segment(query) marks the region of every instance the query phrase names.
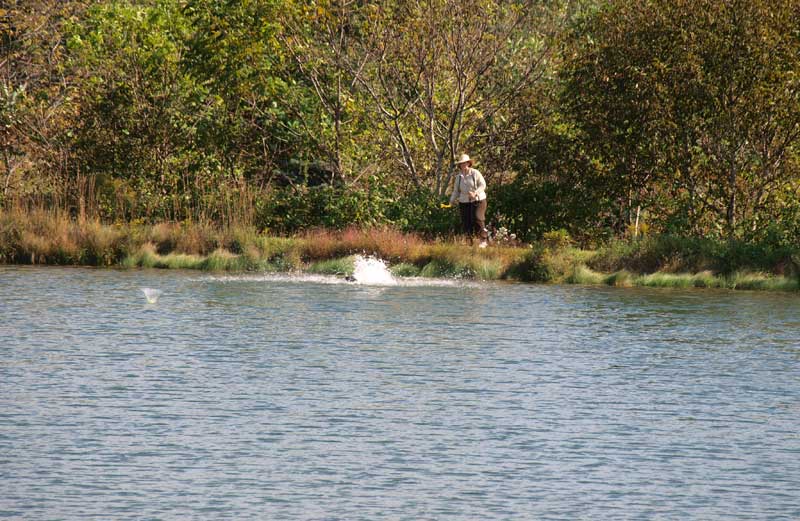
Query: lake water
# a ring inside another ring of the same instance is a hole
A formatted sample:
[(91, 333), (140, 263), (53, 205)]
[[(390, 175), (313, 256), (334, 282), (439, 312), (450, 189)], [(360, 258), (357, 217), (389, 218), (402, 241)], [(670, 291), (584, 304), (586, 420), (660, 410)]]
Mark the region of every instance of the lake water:
[[(658, 290), (412, 280), (393, 285), (350, 284), (334, 277), (232, 276), (173, 271), (124, 271), (66, 268), (0, 267), (0, 519), (321, 519), (364, 520), (788, 519), (800, 519), (800, 294)], [(143, 287), (162, 290), (157, 303), (146, 303)]]

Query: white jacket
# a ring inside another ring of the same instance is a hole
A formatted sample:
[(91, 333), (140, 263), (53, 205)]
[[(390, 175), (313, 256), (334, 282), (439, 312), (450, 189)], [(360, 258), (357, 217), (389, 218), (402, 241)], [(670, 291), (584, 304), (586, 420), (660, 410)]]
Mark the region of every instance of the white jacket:
[[(461, 173), (460, 171), (455, 174), (454, 185), (450, 198), (450, 203), (452, 204), (457, 201), (460, 203), (467, 203), (475, 201), (481, 201), (486, 199), (486, 183), (484, 178), (478, 170), (470, 167), (466, 174)], [(471, 198), (469, 194), (471, 191), (476, 193), (476, 198)]]

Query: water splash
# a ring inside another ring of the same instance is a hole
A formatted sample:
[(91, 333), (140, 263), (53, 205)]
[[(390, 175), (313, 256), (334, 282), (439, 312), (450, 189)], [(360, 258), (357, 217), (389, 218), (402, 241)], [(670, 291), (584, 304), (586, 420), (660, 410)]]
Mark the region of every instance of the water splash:
[(381, 259), (372, 257), (363, 257), (356, 254), (353, 276), (357, 284), (374, 285), (398, 285), (397, 281), (389, 271), (387, 266)]
[(261, 281), (271, 283), (304, 283), (340, 285), (388, 286), (411, 287), (479, 287), (484, 283), (477, 281), (453, 278), (399, 277), (395, 278), (388, 269), (386, 263), (378, 258), (356, 255), (354, 262), (354, 271), (351, 277), (345, 277), (341, 275), (326, 275), (296, 272), (229, 275), (221, 275), (203, 276), (194, 280), (205, 282), (210, 280), (225, 283)]
[(162, 292), (161, 290), (150, 288), (141, 288), (141, 292), (142, 291), (146, 299), (149, 304), (153, 304), (157, 302)]
[[(358, 281), (350, 282), (341, 276), (295, 273), (265, 273), (263, 274), (221, 275), (205, 275), (190, 279), (197, 282), (242, 283), (254, 282), (277, 283), (303, 283), (333, 285), (360, 285)], [(402, 287), (481, 287), (485, 282), (463, 279), (441, 279), (421, 277), (397, 277), (392, 286)], [(387, 284), (374, 284), (378, 286), (387, 286)], [(370, 283), (362, 283), (368, 286)]]

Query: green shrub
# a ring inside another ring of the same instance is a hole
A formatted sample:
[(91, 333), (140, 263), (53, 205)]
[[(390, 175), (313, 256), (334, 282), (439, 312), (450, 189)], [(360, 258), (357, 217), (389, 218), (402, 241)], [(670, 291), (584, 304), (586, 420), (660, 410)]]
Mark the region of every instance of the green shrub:
[(604, 281), (607, 285), (619, 287), (630, 287), (634, 285), (634, 278), (631, 273), (626, 270), (620, 270), (605, 277)]
[(546, 248), (540, 246), (532, 248), (521, 260), (509, 267), (505, 277), (528, 282), (549, 282), (554, 279), (554, 274), (546, 260), (547, 252)]
[(339, 275), (352, 275), (354, 268), (354, 258), (351, 256), (349, 257), (319, 261), (312, 264), (305, 271), (318, 274)]
[(464, 275), (464, 270), (452, 263), (442, 259), (434, 259), (427, 263), (420, 271), (419, 275), (423, 277), (438, 278), (442, 278), (462, 276)]
[(394, 276), (405, 277), (415, 277), (420, 276), (420, 268), (412, 264), (408, 263), (400, 263), (389, 267), (390, 271)]
[(565, 280), (566, 283), (576, 284), (595, 285), (604, 283), (605, 275), (594, 271), (582, 264), (579, 264), (574, 266), (572, 271)]
[(568, 247), (572, 244), (572, 240), (568, 232), (564, 229), (558, 229), (560, 230), (555, 230), (544, 233), (540, 242), (545, 246), (552, 249), (563, 249)]

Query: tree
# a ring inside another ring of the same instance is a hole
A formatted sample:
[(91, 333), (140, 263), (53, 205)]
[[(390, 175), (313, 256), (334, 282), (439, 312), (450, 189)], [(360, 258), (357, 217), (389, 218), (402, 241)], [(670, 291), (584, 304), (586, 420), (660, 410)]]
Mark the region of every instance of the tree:
[(10, 0), (0, 10), (0, 116), (0, 136), (4, 174), (2, 197), (7, 200), (13, 197), (23, 197), (36, 194), (52, 200), (75, 188), (69, 181), (70, 173), (74, 172), (68, 134), (75, 112), (75, 86), (66, 67), (65, 31), (72, 18), (80, 15), (84, 8), (83, 2), (72, 0), (42, 0), (18, 1)]
[(308, 112), (308, 95), (297, 83), (287, 51), (279, 38), (283, 30), (282, 17), (295, 9), (292, 1), (266, 0), (191, 0), (183, 9), (193, 27), (184, 62), (187, 72), (208, 89), (210, 98), (215, 100), (215, 115), (203, 129), (204, 145), (225, 161), (227, 169), (241, 168), (245, 180), (262, 188), (270, 183), (276, 170), (285, 170), (292, 160), (300, 158), (312, 148), (302, 130), (302, 116)]
[(357, 2), (353, 0), (326, 0), (317, 2), (299, 2), (293, 10), (285, 9), (282, 18), (284, 29), (280, 36), (295, 65), (294, 76), (306, 85), (309, 93), (313, 93), (314, 103), (305, 102), (304, 110), (295, 113), (305, 132), (311, 137), (324, 161), (324, 169), (330, 172), (329, 182), (336, 180), (347, 183), (357, 181), (364, 172), (374, 168), (373, 144), (376, 139), (375, 133), (366, 119), (363, 107), (365, 101), (356, 88), (357, 73), (353, 75), (348, 66), (348, 59), (357, 41), (363, 38), (365, 12), (369, 13), (372, 6), (367, 2)]
[(615, 194), (629, 208), (639, 204), (650, 205), (665, 225), (680, 223), (683, 230), (705, 233), (722, 230), (730, 236), (756, 232), (768, 223), (784, 187), (797, 181), (798, 167), (790, 159), (800, 137), (800, 107), (796, 71), (800, 69), (797, 3), (790, 0), (732, 2), (649, 0), (645, 2), (617, 1), (591, 15), (574, 34), (574, 58), (565, 70), (566, 86), (564, 104), (583, 132), (585, 147), (614, 173), (604, 184), (608, 193)]
[(97, 186), (102, 205), (117, 218), (149, 217), (174, 219), (187, 218), (204, 211), (208, 192), (217, 193), (216, 161), (197, 146), (200, 128), (209, 118), (214, 106), (203, 87), (184, 71), (182, 63), (189, 26), (177, 3), (169, 0), (159, 0), (146, 5), (122, 0), (92, 6), (69, 34), (68, 44), (75, 73), (80, 76), (82, 90), (79, 124), (76, 129), (76, 148), (80, 155), (84, 171)]
[(515, 97), (538, 81), (546, 70), (545, 63), (551, 51), (549, 40), (562, 12), (560, 3), (546, 4), (525, 1), (505, 2), (490, 0), (428, 0), (374, 4), (363, 18), (362, 37), (356, 41), (348, 58), (349, 69), (357, 85), (369, 95), (374, 116), (394, 144), (399, 164), (415, 187), (426, 187), (441, 195), (447, 188), (453, 157), (459, 152), (467, 149), (479, 156), (504, 134), (515, 131), (506, 112)]

